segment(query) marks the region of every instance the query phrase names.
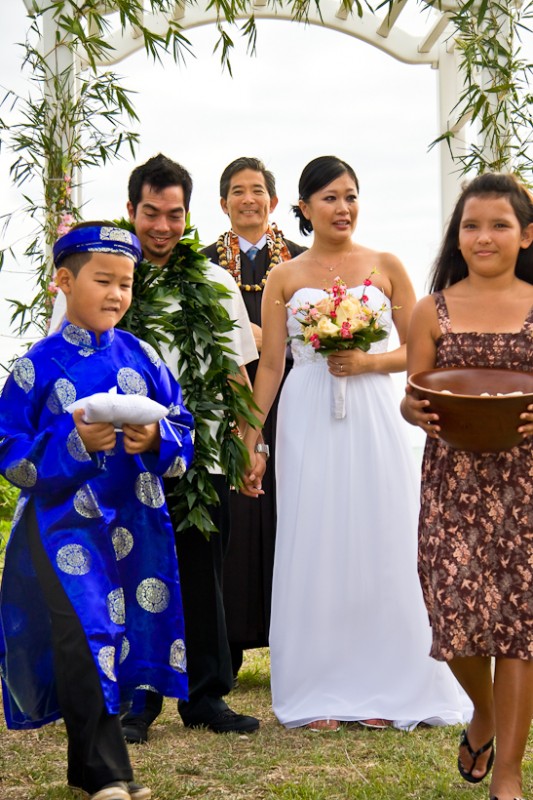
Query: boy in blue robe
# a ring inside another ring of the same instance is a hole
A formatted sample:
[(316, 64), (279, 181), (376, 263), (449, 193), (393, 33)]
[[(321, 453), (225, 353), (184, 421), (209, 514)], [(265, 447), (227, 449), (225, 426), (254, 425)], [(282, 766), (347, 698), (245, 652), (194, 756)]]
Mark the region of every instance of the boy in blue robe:
[[(187, 698), (183, 619), (174, 539), (160, 478), (182, 476), (193, 458), (192, 417), (183, 405), (180, 386), (150, 346), (115, 327), (130, 305), (134, 267), (142, 257), (138, 238), (110, 224), (86, 223), (60, 238), (54, 247), (56, 282), (67, 296), (67, 315), (59, 331), (38, 343), (16, 362), (0, 396), (0, 472), (21, 491), (6, 552), (0, 600), (0, 663), (6, 720), (9, 728), (34, 728), (63, 717), (68, 735), (68, 784), (93, 800), (149, 800), (151, 791), (135, 783), (119, 720), (120, 696), (130, 696), (136, 688), (148, 688), (170, 697)], [(85, 421), (89, 396), (112, 391), (137, 406), (149, 405), (148, 397), (168, 409), (168, 415), (157, 422), (137, 423), (141, 410), (130, 411), (130, 422)], [(71, 414), (66, 408), (79, 399), (84, 401)]]

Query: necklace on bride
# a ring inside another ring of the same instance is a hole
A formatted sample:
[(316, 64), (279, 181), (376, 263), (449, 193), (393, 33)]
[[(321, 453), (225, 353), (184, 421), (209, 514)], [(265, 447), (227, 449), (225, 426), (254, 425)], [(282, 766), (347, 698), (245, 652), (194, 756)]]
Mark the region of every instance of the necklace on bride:
[(350, 250), (343, 254), (337, 264), (332, 266), (323, 262), (310, 252), (309, 254), (314, 261), (321, 267), (331, 273), (336, 271), (337, 275), (345, 261), (353, 252), (353, 247)]

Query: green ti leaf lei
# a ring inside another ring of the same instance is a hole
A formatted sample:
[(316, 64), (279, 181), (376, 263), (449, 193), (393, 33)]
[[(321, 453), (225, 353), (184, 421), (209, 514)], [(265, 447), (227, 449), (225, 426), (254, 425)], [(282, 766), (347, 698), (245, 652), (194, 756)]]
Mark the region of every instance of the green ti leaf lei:
[[(160, 355), (163, 344), (177, 351), (179, 380), (185, 404), (195, 419), (195, 456), (190, 468), (167, 495), (173, 523), (177, 532), (195, 526), (208, 538), (216, 530), (207, 507), (218, 503), (218, 497), (209, 478), (209, 468), (218, 460), (229, 483), (239, 488), (248, 459), (246, 448), (237, 433), (236, 420), (240, 418), (251, 424), (258, 424), (251, 410), (254, 406), (250, 388), (227, 379), (240, 374), (232, 355), (227, 334), (235, 325), (219, 301), (230, 294), (224, 286), (212, 282), (207, 275), (209, 260), (198, 251), (202, 247), (196, 230), (188, 224), (183, 237), (174, 249), (166, 266), (158, 267), (145, 260), (136, 268), (132, 304), (120, 326), (153, 346)], [(209, 420), (219, 421), (217, 440), (213, 436), (208, 425)], [(124, 219), (116, 224), (133, 231), (133, 226)], [(169, 311), (169, 300), (179, 303), (179, 310)]]

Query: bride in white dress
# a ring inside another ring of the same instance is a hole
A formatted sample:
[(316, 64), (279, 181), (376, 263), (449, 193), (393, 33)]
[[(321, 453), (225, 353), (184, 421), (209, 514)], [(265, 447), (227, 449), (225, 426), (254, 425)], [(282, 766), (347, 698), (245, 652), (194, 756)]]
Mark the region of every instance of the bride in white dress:
[[(359, 299), (364, 292), (372, 309), (387, 304), (380, 323), (397, 329), (400, 346), (388, 353), (386, 339), (374, 345), (368, 353), (358, 350), (339, 351), (327, 358), (305, 343), (293, 340), (294, 366), (283, 387), (278, 413), (277, 452), (278, 517), (270, 637), (272, 698), (275, 715), (284, 726), (336, 730), (342, 721), (360, 721), (375, 727), (411, 727), (422, 721), (432, 724), (454, 724), (464, 721), (463, 697), (448, 668), (429, 657), (430, 629), (417, 574), (418, 477), (389, 374), (405, 370), (407, 328), (415, 296), (405, 269), (395, 256), (371, 250), (352, 241), (358, 213), (358, 181), (348, 164), (330, 156), (313, 160), (301, 174), (299, 206), (295, 208), (303, 232), (315, 234), (310, 250), (271, 271), (265, 288), (262, 311), (263, 346), (254, 389), (255, 400), (266, 416), (282, 378), (287, 333), (293, 337), (301, 327), (289, 308), (322, 299), (338, 275)], [(256, 477), (262, 472), (264, 457), (254, 452), (258, 431), (249, 430), (246, 436)], [(362, 286), (373, 270), (372, 286)]]

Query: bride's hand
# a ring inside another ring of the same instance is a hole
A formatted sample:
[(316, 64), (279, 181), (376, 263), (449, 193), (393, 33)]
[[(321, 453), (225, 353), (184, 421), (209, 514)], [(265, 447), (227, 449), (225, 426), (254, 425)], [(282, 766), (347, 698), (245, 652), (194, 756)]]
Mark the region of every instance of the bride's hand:
[(338, 351), (327, 358), (329, 370), (331, 374), (337, 377), (345, 377), (362, 374), (372, 371), (372, 356), (357, 348), (350, 350)]
[(250, 453), (251, 461), (250, 467), (243, 476), (243, 485), (240, 490), (243, 495), (256, 498), (264, 494), (262, 487), (262, 478), (266, 469), (266, 456), (256, 453)]

